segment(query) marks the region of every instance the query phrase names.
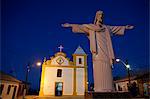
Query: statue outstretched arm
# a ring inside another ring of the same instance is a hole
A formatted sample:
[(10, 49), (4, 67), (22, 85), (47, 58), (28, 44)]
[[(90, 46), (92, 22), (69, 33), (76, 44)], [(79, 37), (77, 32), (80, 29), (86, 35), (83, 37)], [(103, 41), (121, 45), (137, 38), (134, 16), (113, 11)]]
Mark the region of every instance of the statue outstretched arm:
[(62, 27), (72, 27), (73, 25), (74, 24), (64, 23), (66, 24), (61, 24)]
[(131, 25), (126, 25), (125, 28), (128, 29), (133, 29), (135, 27)]
[(62, 27), (71, 27), (73, 32), (78, 33), (84, 33), (89, 34), (89, 29), (83, 24), (84, 25), (74, 24), (64, 23), (66, 24), (62, 24)]
[(127, 25), (125, 26), (108, 26), (111, 33), (118, 35), (124, 35), (125, 30), (128, 29), (133, 29), (134, 27), (135, 26)]

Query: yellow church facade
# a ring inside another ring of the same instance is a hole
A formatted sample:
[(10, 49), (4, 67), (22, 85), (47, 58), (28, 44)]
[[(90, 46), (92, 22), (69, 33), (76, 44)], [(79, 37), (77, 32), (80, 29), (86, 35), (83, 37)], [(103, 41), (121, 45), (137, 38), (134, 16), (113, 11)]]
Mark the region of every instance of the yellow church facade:
[(69, 58), (67, 58), (65, 53), (62, 52), (62, 46), (60, 46), (60, 52), (58, 52), (52, 57), (48, 60), (45, 59), (42, 65), (41, 81), (40, 86), (40, 90), (39, 95), (42, 96), (50, 96), (50, 95), (54, 96), (71, 95), (83, 95), (88, 91), (87, 80), (87, 56), (83, 49), (79, 46), (73, 54), (73, 61), (70, 61)]

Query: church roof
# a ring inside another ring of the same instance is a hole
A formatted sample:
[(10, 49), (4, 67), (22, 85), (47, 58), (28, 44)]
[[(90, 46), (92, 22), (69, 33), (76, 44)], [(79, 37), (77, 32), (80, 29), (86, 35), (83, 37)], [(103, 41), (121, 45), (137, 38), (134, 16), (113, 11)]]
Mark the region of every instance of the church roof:
[(86, 54), (82, 48), (80, 47), (82, 46), (78, 46), (78, 47), (74, 53), (75, 54)]

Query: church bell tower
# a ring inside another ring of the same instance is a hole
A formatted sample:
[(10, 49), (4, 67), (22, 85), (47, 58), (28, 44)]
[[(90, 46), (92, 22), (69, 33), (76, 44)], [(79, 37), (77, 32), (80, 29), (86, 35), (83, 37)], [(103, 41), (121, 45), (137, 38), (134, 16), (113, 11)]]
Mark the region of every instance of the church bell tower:
[(86, 62), (87, 64), (86, 60), (87, 62), (87, 56), (83, 49), (79, 46), (76, 50), (73, 55), (73, 61), (74, 61), (76, 66), (83, 66), (83, 67), (87, 65)]
[[(81, 47), (82, 46), (78, 46), (78, 47), (75, 51), (73, 55), (73, 61), (75, 66), (79, 67), (81, 68), (76, 68), (75, 71), (76, 74), (75, 75), (76, 77), (74, 78), (80, 78), (78, 80), (81, 78), (84, 82), (83, 81), (84, 85), (83, 83), (85, 89), (84, 90), (86, 93), (88, 90), (88, 84), (87, 80), (88, 82), (87, 75), (87, 55)], [(76, 83), (75, 87), (78, 88), (79, 88), (80, 84), (80, 81), (76, 81)], [(82, 78), (79, 76), (84, 75), (84, 77)]]

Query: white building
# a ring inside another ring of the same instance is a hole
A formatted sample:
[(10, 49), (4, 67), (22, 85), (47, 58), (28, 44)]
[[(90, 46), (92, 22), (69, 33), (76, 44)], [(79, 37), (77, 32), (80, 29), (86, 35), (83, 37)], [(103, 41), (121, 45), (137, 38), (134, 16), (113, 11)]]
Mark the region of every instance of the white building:
[[(129, 78), (125, 78), (123, 79), (122, 79), (114, 81), (115, 85), (116, 92), (117, 91), (128, 92), (128, 90)], [(137, 80), (134, 79), (137, 77), (130, 77), (131, 83), (131, 85), (134, 81), (137, 85)]]
[[(133, 83), (136, 83), (136, 87), (139, 89), (137, 90), (139, 95), (143, 97), (148, 96), (150, 96), (150, 89), (149, 85), (150, 87), (149, 72), (143, 72), (141, 73), (137, 73), (139, 74), (135, 76), (131, 76), (130, 79), (131, 86), (133, 86)], [(129, 78), (121, 78), (123, 79), (115, 80), (114, 82), (116, 91), (127, 92), (128, 92), (128, 90)]]
[(42, 65), (42, 70), (41, 79), (40, 90), (39, 94), (40, 96), (51, 95), (59, 96), (64, 95), (84, 95), (87, 90), (87, 56), (83, 49), (79, 46), (73, 54), (73, 61), (70, 61), (69, 58), (67, 58), (65, 53), (62, 52), (62, 46), (60, 46), (60, 52), (56, 53), (55, 56), (50, 58), (50, 60), (47, 60), (45, 59)]
[(24, 83), (23, 85), (22, 81), (18, 80), (14, 77), (6, 74), (2, 72), (0, 72), (0, 99), (16, 99), (20, 96), (23, 95), (23, 89)]

